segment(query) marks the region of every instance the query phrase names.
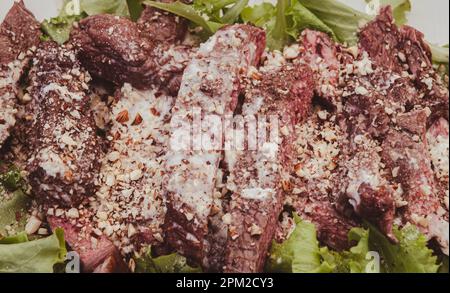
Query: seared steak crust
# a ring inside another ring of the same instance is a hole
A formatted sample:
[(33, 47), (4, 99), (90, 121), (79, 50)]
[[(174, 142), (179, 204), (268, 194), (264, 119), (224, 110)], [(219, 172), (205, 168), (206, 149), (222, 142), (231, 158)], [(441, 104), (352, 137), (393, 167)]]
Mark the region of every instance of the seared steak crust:
[(236, 153), (227, 155), (230, 174), (227, 181), (227, 185), (233, 193), (229, 205), (229, 214), (231, 218), (225, 255), (224, 272), (262, 272), (270, 245), (276, 229), (284, 200), (284, 193), (290, 190), (290, 183), (289, 174), (292, 167), (293, 155), (294, 125), (296, 121), (302, 120), (309, 114), (313, 93), (314, 84), (311, 70), (307, 66), (297, 65), (287, 65), (277, 70), (263, 75), (256, 85), (251, 84), (247, 91), (242, 113), (245, 118), (255, 116), (255, 120), (262, 117), (267, 117), (268, 121), (257, 123), (259, 136), (268, 129), (272, 132), (278, 132), (278, 139), (267, 139), (267, 141), (258, 141), (257, 151), (249, 148), (249, 141), (244, 151), (229, 151)]
[[(217, 171), (222, 155), (222, 141), (219, 141), (219, 148), (204, 148), (202, 144), (198, 150), (198, 145), (201, 141), (194, 141), (194, 146), (190, 142), (190, 128), (186, 131), (186, 125), (193, 124), (193, 111), (199, 110), (201, 117), (212, 115), (221, 119), (232, 115), (237, 104), (239, 94), (244, 90), (241, 81), (250, 67), (258, 63), (265, 46), (265, 35), (261, 29), (248, 25), (232, 25), (221, 29), (205, 43), (200, 48), (185, 70), (177, 100), (173, 110), (171, 123), (172, 129), (171, 143), (166, 168), (168, 173), (165, 188), (168, 200), (165, 227), (166, 242), (181, 253), (191, 258), (201, 265), (208, 254), (208, 244), (205, 237), (208, 233), (208, 221), (211, 211)], [(209, 131), (214, 126), (203, 120), (200, 130)]]
[(19, 90), (19, 82), (24, 72), (28, 69), (30, 60), (34, 53), (33, 53), (40, 40), (40, 26), (32, 14), (25, 7), (22, 1), (15, 3), (6, 16), (0, 27), (0, 148), (9, 136), (12, 128), (16, 122), (16, 115), (19, 110), (18, 98)]
[(89, 107), (89, 100), (87, 83), (90, 79), (88, 73), (83, 70), (75, 58), (74, 52), (68, 48), (60, 47), (54, 42), (45, 42), (38, 49), (34, 65), (30, 73), (31, 81), (31, 87), (30, 94), (34, 101), (29, 105), (34, 108), (34, 119), (30, 133), (30, 142), (32, 152), (27, 167), (30, 183), (36, 196), (40, 201), (48, 204), (53, 203), (65, 206), (75, 206), (82, 202), (85, 198), (94, 194), (95, 190), (95, 179), (100, 167), (99, 159), (102, 154), (100, 140), (96, 133), (95, 122)]
[(71, 41), (78, 50), (78, 58), (86, 69), (92, 74), (121, 86), (126, 82), (139, 89), (149, 89), (155, 86), (164, 86), (172, 95), (176, 95), (179, 87), (179, 80), (188, 61), (192, 50), (189, 46), (178, 44), (186, 31), (186, 23), (175, 16), (160, 12), (147, 7), (143, 13), (142, 18), (136, 23), (126, 18), (106, 14), (90, 16), (80, 21), (71, 34)]

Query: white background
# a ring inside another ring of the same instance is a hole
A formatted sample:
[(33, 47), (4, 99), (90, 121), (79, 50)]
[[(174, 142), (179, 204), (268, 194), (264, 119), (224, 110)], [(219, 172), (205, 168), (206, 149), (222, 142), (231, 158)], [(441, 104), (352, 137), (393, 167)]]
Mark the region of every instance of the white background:
[[(433, 43), (440, 44), (449, 44), (449, 0), (412, 0), (412, 11), (409, 16), (409, 24), (423, 32), (425, 35), (427, 40)], [(25, 0), (26, 5), (36, 16), (40, 20), (56, 15), (62, 2), (61, 0)], [(4, 16), (11, 6), (14, 0), (0, 0), (0, 20), (3, 20)], [(365, 0), (339, 0), (359, 10), (364, 11), (365, 7)], [(264, 1), (276, 2), (276, 0), (250, 0), (250, 3), (258, 3)]]

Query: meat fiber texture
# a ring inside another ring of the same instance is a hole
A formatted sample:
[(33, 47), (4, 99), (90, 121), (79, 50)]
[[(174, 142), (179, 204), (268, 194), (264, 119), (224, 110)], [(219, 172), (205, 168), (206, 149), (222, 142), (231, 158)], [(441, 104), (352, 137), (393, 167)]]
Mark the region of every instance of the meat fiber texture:
[[(343, 139), (339, 148), (342, 153), (336, 163), (337, 173), (342, 174), (336, 178), (329, 195), (340, 213), (347, 215), (350, 207), (356, 215), (377, 225), (392, 241), (397, 241), (390, 232), (394, 223), (401, 226), (409, 222), (415, 224), (431, 239), (436, 239), (444, 252), (448, 252), (448, 191), (437, 181), (442, 181), (442, 165), (437, 153), (444, 158), (448, 157), (445, 130), (448, 120), (448, 91), (431, 65), (429, 48), (425, 44), (421, 34), (409, 27), (396, 28), (389, 8), (384, 8), (376, 19), (364, 27), (360, 33), (360, 43), (359, 47), (344, 49), (333, 44), (325, 34), (309, 31), (303, 33), (297, 62), (310, 64), (317, 75), (316, 93), (332, 111), (336, 124), (343, 133)], [(331, 74), (335, 77), (334, 82), (322, 82)], [(306, 48), (316, 48), (316, 56)]]
[[(190, 61), (183, 75), (181, 86), (172, 115), (171, 125), (172, 130), (167, 163), (166, 162), (167, 180), (164, 185), (167, 196), (167, 212), (165, 222), (165, 241), (180, 252), (201, 264), (208, 253), (208, 244), (205, 240), (208, 230), (208, 218), (211, 212), (216, 175), (221, 158), (223, 141), (219, 140), (218, 150), (200, 147), (198, 150), (189, 143), (191, 138), (190, 126), (193, 122), (193, 111), (200, 111), (201, 118), (212, 114), (221, 119), (227, 116), (232, 116), (238, 101), (238, 96), (244, 89), (241, 82), (251, 66), (258, 64), (261, 55), (265, 47), (265, 34), (261, 29), (248, 25), (231, 25), (220, 30), (200, 47), (194, 58)], [(205, 132), (215, 126), (205, 119), (201, 126)], [(202, 143), (194, 140), (194, 144)]]
[(29, 173), (29, 180), (36, 198), (42, 203), (59, 205), (67, 207), (75, 207), (95, 192), (95, 179), (99, 171), (102, 152), (99, 139), (96, 133), (95, 121), (89, 107), (88, 84), (90, 78), (89, 74), (81, 68), (75, 57), (74, 52), (66, 47), (59, 47), (56, 43), (47, 42), (41, 44), (37, 52), (33, 68), (30, 73), (30, 94), (33, 99), (34, 115), (30, 133), (29, 142), (32, 152), (26, 168)]
[[(252, 74), (253, 82), (249, 85), (242, 108), (242, 115), (247, 123), (242, 135), (249, 134), (243, 140), (245, 144), (244, 150), (239, 151), (240, 147), (236, 150), (226, 151), (226, 160), (230, 174), (227, 180), (227, 186), (232, 193), (229, 205), (229, 213), (223, 217), (229, 223), (228, 241), (226, 245), (224, 261), (224, 272), (262, 272), (268, 252), (271, 243), (276, 229), (284, 200), (284, 193), (291, 189), (289, 174), (292, 168), (293, 157), (294, 125), (297, 121), (304, 119), (310, 112), (314, 86), (313, 75), (308, 66), (290, 64), (261, 75), (256, 72)], [(252, 117), (254, 118), (256, 129), (252, 127)], [(255, 143), (256, 149), (250, 145)], [(253, 135), (257, 136), (250, 140)]]
[(150, 8), (146, 8), (137, 23), (133, 22), (127, 18), (105, 14), (91, 16), (81, 20), (71, 34), (71, 42), (78, 51), (78, 57), (82, 64), (91, 74), (112, 82), (119, 86), (128, 83), (139, 89), (150, 89), (156, 86), (167, 89), (170, 94), (176, 96), (180, 85), (180, 80), (184, 69), (189, 59), (192, 47), (180, 44), (187, 30), (186, 22), (171, 14)]
[(9, 136), (12, 128), (16, 122), (16, 116), (19, 106), (18, 104), (19, 82), (23, 74), (28, 68), (29, 62), (34, 53), (33, 52), (39, 43), (41, 33), (39, 24), (31, 13), (24, 6), (23, 1), (15, 3), (6, 16), (0, 27), (0, 148)]
[[(401, 185), (402, 191), (401, 197), (406, 205), (399, 210), (403, 223), (409, 222), (415, 224), (431, 239), (436, 239), (444, 253), (448, 255), (448, 207), (445, 203), (448, 198), (448, 192), (439, 181), (443, 177), (439, 167), (439, 159), (436, 161), (435, 146), (432, 137), (444, 137), (440, 160), (448, 159), (448, 137), (447, 141), (447, 154), (445, 154), (445, 129), (448, 124), (448, 90), (432, 66), (431, 53), (429, 48), (424, 41), (421, 33), (408, 26), (398, 28), (393, 25), (391, 9), (388, 7), (383, 9), (377, 19), (363, 28), (360, 37), (361, 48), (365, 49), (374, 60), (374, 65), (382, 70), (392, 70), (400, 75), (393, 84), (403, 90), (394, 89), (390, 90), (383, 101), (388, 113), (391, 117), (391, 127), (384, 139), (382, 154), (385, 159), (386, 166), (392, 175), (394, 182)], [(371, 40), (367, 35), (375, 35), (385, 32), (383, 40)], [(431, 134), (430, 138), (431, 146), (427, 140), (427, 132)], [(390, 49), (389, 56), (382, 47)], [(379, 56), (385, 57), (382, 61)]]

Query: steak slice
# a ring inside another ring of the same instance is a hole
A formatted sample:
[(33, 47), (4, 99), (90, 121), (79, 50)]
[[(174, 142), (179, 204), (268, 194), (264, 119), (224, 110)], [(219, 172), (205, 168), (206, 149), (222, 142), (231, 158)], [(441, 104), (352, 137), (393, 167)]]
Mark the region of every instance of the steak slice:
[(406, 132), (392, 129), (383, 144), (383, 157), (387, 167), (393, 170), (394, 181), (400, 183), (403, 192), (402, 197), (405, 202), (405, 206), (400, 210), (404, 223), (410, 222), (418, 226), (420, 230), (430, 238), (436, 238), (443, 248), (443, 252), (448, 254), (448, 217), (447, 213), (443, 207), (443, 196), (438, 187), (431, 165), (431, 159), (427, 150), (427, 146), (423, 139), (424, 136), (412, 135)]
[[(383, 71), (395, 71), (391, 76), (395, 77), (386, 95), (381, 91), (380, 99), (390, 120), (386, 125), (387, 134), (381, 137), (383, 152), (383, 159), (389, 172), (393, 174), (391, 180), (399, 186), (397, 190), (399, 213), (402, 217), (403, 223), (410, 222), (416, 225), (430, 238), (435, 238), (442, 248), (443, 252), (448, 254), (448, 208), (445, 204), (445, 198), (448, 194), (448, 180), (442, 174), (442, 160), (448, 160), (448, 150), (445, 140), (448, 124), (448, 89), (432, 66), (430, 48), (423, 39), (423, 34), (408, 26), (398, 27), (393, 24), (393, 18), (391, 8), (387, 7), (381, 10), (379, 15), (375, 20), (364, 27), (360, 34), (360, 47), (367, 51), (377, 69), (377, 73)], [(379, 88), (382, 84), (378, 82), (371, 82)], [(383, 34), (384, 38), (377, 38)]]
[(40, 202), (47, 204), (52, 203), (68, 207), (76, 206), (89, 196), (93, 195), (95, 191), (95, 180), (100, 167), (100, 158), (102, 154), (100, 138), (96, 134), (95, 122), (89, 106), (90, 100), (88, 93), (89, 74), (81, 68), (76, 59), (73, 51), (65, 47), (59, 47), (55, 42), (44, 42), (38, 49), (33, 67), (30, 73), (31, 82), (29, 91), (34, 100), (29, 106), (34, 108), (34, 120), (31, 127), (29, 142), (32, 153), (27, 165), (29, 180), (35, 195)]
[[(174, 44), (181, 41), (185, 38), (188, 28), (188, 21), (168, 12), (148, 6), (146, 6), (137, 22), (143, 33), (148, 39), (158, 43)], [(162, 2), (175, 2), (171, 0), (163, 0)]]
[(340, 203), (337, 194), (344, 190), (349, 180), (344, 168), (338, 168), (341, 162), (340, 157), (345, 156), (344, 149), (346, 135), (336, 122), (336, 114), (323, 109), (319, 108), (304, 123), (296, 125), (295, 130), (296, 139), (294, 143), (295, 153), (294, 167), (292, 176), (293, 188), (286, 200), (285, 204), (293, 207), (302, 219), (310, 221), (316, 226), (318, 239), (320, 243), (338, 251), (349, 249), (348, 234), (350, 229), (359, 225), (348, 202)]
[(113, 243), (104, 236), (99, 236), (94, 233), (89, 223), (83, 223), (82, 227), (76, 226), (76, 221), (72, 223), (71, 219), (64, 216), (57, 216), (51, 215), (46, 217), (51, 229), (62, 228), (64, 231), (65, 240), (73, 250), (77, 252), (80, 258), (81, 268), (83, 272), (89, 273), (93, 272), (98, 273), (123, 273), (128, 272), (128, 268), (124, 262), (120, 253)]
[[(307, 66), (297, 65), (288, 65), (257, 78), (257, 85), (249, 85), (243, 106), (242, 115), (247, 123), (246, 130), (248, 140), (243, 151), (235, 150), (227, 151), (226, 157), (232, 160), (227, 160), (230, 174), (227, 181), (227, 185), (232, 192), (229, 210), (227, 217), (231, 218), (228, 241), (226, 246), (224, 272), (262, 272), (270, 245), (274, 235), (282, 208), (285, 190), (289, 189), (290, 185), (289, 178), (293, 156), (292, 143), (294, 139), (294, 123), (299, 120), (303, 120), (309, 112), (313, 94), (314, 84), (311, 70)], [(258, 140), (253, 142), (256, 148), (252, 147), (251, 138), (254, 134)], [(256, 128), (254, 130), (251, 121), (255, 121)], [(270, 140), (266, 136), (266, 132), (270, 132)]]
[[(177, 20), (176, 16), (158, 12), (148, 7), (143, 13), (141, 20), (136, 23), (126, 18), (106, 14), (90, 16), (80, 21), (71, 34), (71, 41), (78, 50), (78, 58), (89, 72), (94, 75), (112, 82), (119, 86), (126, 82), (139, 89), (149, 89), (155, 86), (165, 87), (173, 95), (177, 94), (182, 73), (190, 57), (191, 47), (179, 44), (180, 39), (186, 31), (185, 22)], [(165, 39), (166, 34), (173, 36)]]
[[(191, 258), (197, 263), (202, 264), (208, 252), (208, 244), (204, 237), (208, 234), (208, 219), (211, 212), (215, 182), (218, 166), (222, 156), (223, 142), (222, 137), (207, 137), (211, 130), (222, 131), (214, 128), (224, 118), (232, 115), (237, 104), (239, 94), (244, 90), (241, 81), (251, 66), (257, 64), (265, 47), (265, 36), (263, 30), (247, 25), (232, 25), (221, 29), (204, 44), (200, 48), (185, 70), (177, 100), (173, 110), (171, 123), (172, 131), (167, 163), (166, 162), (167, 179), (164, 185), (167, 196), (167, 212), (164, 226), (166, 242), (179, 252)], [(194, 129), (207, 139), (205, 144), (195, 136), (191, 145), (191, 126), (194, 122)], [(199, 123), (193, 119), (194, 114), (204, 120)], [(215, 140), (215, 146), (207, 144)]]
[(293, 61), (296, 63), (308, 64), (314, 73), (315, 81), (315, 94), (326, 102), (328, 106), (337, 107), (341, 100), (342, 91), (340, 87), (340, 77), (341, 69), (345, 64), (353, 62), (353, 57), (345, 48), (334, 42), (326, 33), (306, 29), (302, 33), (299, 39), (299, 56)]
[(9, 136), (11, 129), (16, 123), (16, 115), (19, 109), (18, 101), (17, 97), (19, 92), (19, 82), (23, 74), (27, 69), (34, 50), (40, 40), (40, 24), (37, 22), (32, 13), (25, 8), (23, 1), (14, 3), (0, 27), (0, 148)]
[[(426, 138), (429, 151), (435, 176), (442, 185), (448, 199), (449, 177), (449, 125), (448, 121), (443, 118), (440, 118), (429, 128), (426, 134)], [(448, 208), (448, 201), (447, 203), (447, 210)]]
[(430, 48), (424, 40), (422, 33), (409, 26), (398, 27), (394, 24), (391, 6), (386, 6), (380, 10), (380, 13), (376, 19), (365, 26), (359, 34), (360, 40), (360, 47), (368, 53), (371, 59), (376, 66), (410, 78), (419, 92), (420, 99), (415, 103), (431, 109), (432, 115), (429, 120), (429, 124), (440, 117), (443, 117), (448, 120), (449, 97), (447, 87), (433, 67), (431, 52)]

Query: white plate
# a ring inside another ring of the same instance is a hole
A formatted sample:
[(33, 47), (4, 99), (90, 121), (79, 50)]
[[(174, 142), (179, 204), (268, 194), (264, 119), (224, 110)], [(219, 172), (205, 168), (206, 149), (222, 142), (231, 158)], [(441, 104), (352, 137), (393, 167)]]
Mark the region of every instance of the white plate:
[[(413, 9), (409, 16), (409, 24), (423, 32), (425, 35), (427, 40), (433, 43), (440, 44), (449, 44), (449, 0), (412, 0)], [(36, 16), (40, 20), (54, 16), (57, 14), (63, 0), (25, 0), (26, 5)], [(15, 0), (0, 0), (0, 20), (2, 20), (14, 1)], [(365, 9), (365, 0), (339, 0), (359, 10), (364, 11)], [(251, 4), (257, 3), (265, 1), (276, 2), (276, 0), (250, 0)]]

